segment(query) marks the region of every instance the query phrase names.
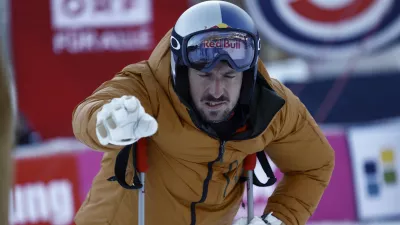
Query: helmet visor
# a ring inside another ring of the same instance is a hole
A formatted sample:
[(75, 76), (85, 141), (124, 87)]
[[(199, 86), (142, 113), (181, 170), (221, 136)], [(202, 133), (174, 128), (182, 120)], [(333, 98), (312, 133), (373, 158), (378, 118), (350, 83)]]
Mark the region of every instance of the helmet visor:
[(187, 43), (186, 53), (189, 64), (188, 66), (201, 71), (210, 71), (215, 66), (217, 62), (224, 60), (228, 62), (231, 66), (231, 67), (237, 71), (243, 71), (251, 67), (257, 50), (256, 43), (253, 37), (247, 33), (235, 31), (211, 31), (209, 32), (197, 34), (190, 38)]

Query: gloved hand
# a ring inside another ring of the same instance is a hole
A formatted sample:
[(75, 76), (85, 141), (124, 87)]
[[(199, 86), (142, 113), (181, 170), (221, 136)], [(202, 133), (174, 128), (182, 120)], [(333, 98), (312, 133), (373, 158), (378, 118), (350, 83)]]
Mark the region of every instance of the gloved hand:
[(234, 221), (233, 225), (285, 225), (282, 221), (278, 219), (271, 214), (269, 214), (264, 220), (260, 217), (254, 217), (253, 220), (251, 220), (250, 224), (248, 224), (247, 217), (240, 218), (235, 221)]
[(145, 112), (138, 99), (133, 96), (123, 96), (119, 98), (115, 98), (109, 103), (105, 104), (97, 114), (96, 131), (97, 138), (102, 145), (106, 145), (110, 144), (123, 146), (131, 144), (135, 142), (141, 138), (153, 135), (158, 130), (158, 123), (154, 118)]

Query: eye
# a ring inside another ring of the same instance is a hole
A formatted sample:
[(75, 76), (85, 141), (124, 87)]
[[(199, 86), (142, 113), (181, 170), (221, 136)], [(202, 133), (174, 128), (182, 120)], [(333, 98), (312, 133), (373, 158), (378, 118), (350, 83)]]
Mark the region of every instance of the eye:
[(230, 79), (232, 79), (236, 77), (236, 74), (227, 74), (223, 76)]
[(210, 75), (206, 73), (198, 73), (197, 75), (201, 77), (207, 77)]

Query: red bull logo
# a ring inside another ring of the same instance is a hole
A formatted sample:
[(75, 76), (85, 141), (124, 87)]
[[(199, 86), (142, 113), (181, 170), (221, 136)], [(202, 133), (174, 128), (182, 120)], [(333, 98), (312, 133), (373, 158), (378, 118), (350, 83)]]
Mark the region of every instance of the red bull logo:
[[(202, 46), (204, 48), (224, 48), (239, 49), (241, 48), (241, 44), (240, 41), (236, 40), (228, 39), (220, 39), (216, 40), (207, 40), (203, 41)], [(209, 29), (216, 28), (222, 28), (220, 29), (227, 28), (231, 28), (230, 26), (224, 23), (220, 23), (209, 28)]]
[(210, 28), (210, 29), (215, 28), (231, 28), (231, 27), (224, 23), (220, 23), (220, 24), (215, 25), (211, 27)]
[(217, 40), (207, 40), (202, 43), (202, 47), (205, 48), (223, 48), (240, 49), (241, 47), (241, 45), (240, 41), (236, 40), (224, 39), (221, 39)]

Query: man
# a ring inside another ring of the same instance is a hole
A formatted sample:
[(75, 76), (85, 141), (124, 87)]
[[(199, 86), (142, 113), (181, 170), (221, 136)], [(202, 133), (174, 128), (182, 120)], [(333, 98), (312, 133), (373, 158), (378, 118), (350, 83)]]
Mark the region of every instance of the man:
[(11, 76), (9, 72), (1, 46), (0, 47), (0, 103), (1, 107), (0, 114), (0, 144), (0, 176), (2, 180), (0, 187), (0, 224), (8, 224), (8, 217), (9, 195), (11, 180), (11, 166), (12, 164), (10, 154), (12, 148), (14, 143), (15, 125), (16, 120), (15, 109), (15, 98), (13, 97), (12, 82)]
[[(91, 148), (105, 152), (101, 165), (101, 169), (75, 219), (77, 225), (111, 224), (115, 225), (138, 224), (137, 191), (124, 189), (112, 179), (117, 155), (122, 148), (148, 136), (147, 145), (149, 169), (146, 177), (146, 225), (170, 224), (175, 225), (218, 225), (245, 224), (243, 220), (233, 221), (240, 206), (245, 184), (238, 179), (243, 175), (243, 161), (245, 157), (264, 150), (283, 173), (284, 177), (269, 200), (262, 217), (255, 217), (250, 223), (254, 225), (304, 225), (314, 211), (330, 179), (334, 164), (334, 152), (306, 108), (288, 88), (270, 77), (259, 59), (260, 41), (256, 28), (250, 16), (237, 6), (223, 1), (208, 1), (193, 6), (182, 14), (171, 31), (167, 33), (154, 50), (149, 59), (126, 67), (112, 79), (104, 83), (90, 96), (77, 106), (73, 115), (73, 126), (76, 137)], [(132, 183), (133, 167), (128, 163), (126, 181)]]

